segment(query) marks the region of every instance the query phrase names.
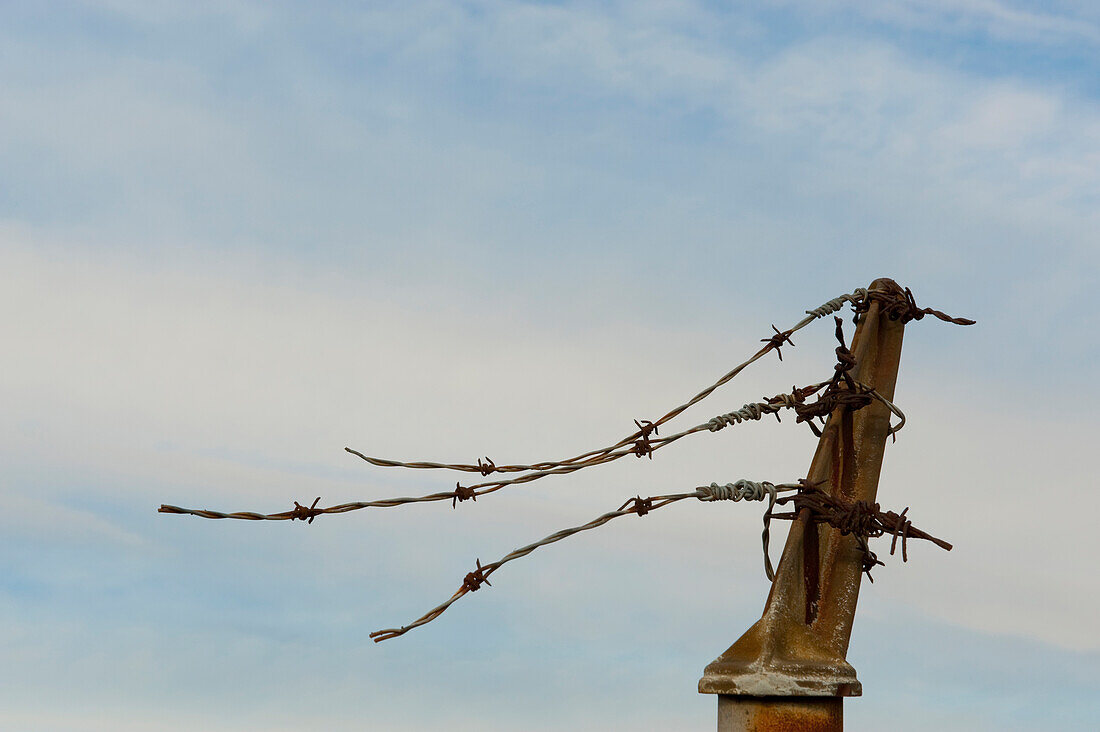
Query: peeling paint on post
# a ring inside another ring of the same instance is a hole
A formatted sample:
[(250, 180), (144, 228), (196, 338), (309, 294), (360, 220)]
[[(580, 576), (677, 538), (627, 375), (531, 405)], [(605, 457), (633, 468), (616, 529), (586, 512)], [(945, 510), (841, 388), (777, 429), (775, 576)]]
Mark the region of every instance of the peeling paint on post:
[[(698, 691), (718, 695), (718, 732), (801, 730), (842, 730), (842, 697), (862, 695), (862, 687), (846, 657), (862, 574), (861, 554), (855, 535), (844, 536), (830, 525), (812, 522), (806, 508), (792, 524), (761, 619), (705, 669)], [(853, 413), (841, 406), (831, 414), (821, 436), (807, 477), (812, 481), (827, 480), (829, 493), (848, 502), (875, 501), (891, 413), (885, 405), (875, 402)], [(880, 315), (880, 304), (873, 301), (856, 328), (850, 347), (858, 362), (851, 375), (892, 401), (898, 372), (904, 324)], [(902, 289), (892, 280), (883, 278), (871, 283), (871, 289)]]

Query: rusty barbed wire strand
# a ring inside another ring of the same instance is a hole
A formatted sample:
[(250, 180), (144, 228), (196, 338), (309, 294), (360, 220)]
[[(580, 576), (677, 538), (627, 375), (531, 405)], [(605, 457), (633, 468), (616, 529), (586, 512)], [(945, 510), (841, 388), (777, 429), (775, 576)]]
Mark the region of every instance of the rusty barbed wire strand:
[[(340, 504), (335, 506), (318, 508), (316, 500), (308, 510), (296, 502), (293, 510), (271, 514), (263, 514), (249, 511), (225, 512), (203, 509), (190, 509), (164, 504), (157, 510), (162, 513), (194, 515), (198, 517), (212, 519), (264, 520), (278, 521), (303, 518), (302, 510), (308, 511), (309, 523), (314, 517), (324, 514), (335, 514), (370, 508), (386, 508), (421, 502), (452, 501), (452, 507), (465, 500), (476, 500), (477, 496), (494, 492), (508, 486), (532, 481), (547, 475), (573, 472), (588, 465), (584, 464), (563, 466), (552, 470), (534, 473), (511, 480), (465, 486), (456, 483), (456, 490), (411, 497), (400, 497)], [(730, 425), (757, 420), (768, 414), (774, 414), (778, 420), (780, 409), (793, 409), (798, 413), (806, 398), (831, 382), (826, 381), (800, 388), (792, 388), (792, 392), (767, 398), (763, 401), (745, 404), (740, 409), (719, 415), (682, 432), (655, 440), (652, 444), (652, 452), (690, 435), (702, 432), (717, 432)], [(852, 381), (857, 389), (884, 404), (900, 421), (887, 432), (893, 435), (905, 425), (905, 415), (896, 405), (860, 382)], [(601, 457), (600, 462), (609, 462), (634, 453), (633, 448), (625, 448)]]
[(798, 404), (794, 407), (796, 414), (796, 423), (806, 422), (815, 436), (820, 438), (822, 434), (812, 419), (819, 418), (824, 424), (828, 416), (839, 406), (843, 406), (852, 411), (857, 411), (867, 405), (873, 400), (878, 400), (899, 418), (899, 422), (886, 433), (896, 441), (896, 433), (904, 426), (905, 416), (897, 407), (872, 388), (853, 379), (849, 373), (857, 364), (857, 359), (845, 343), (843, 331), (843, 320), (839, 317), (835, 317), (835, 336), (839, 343), (835, 351), (837, 361), (832, 379), (828, 381), (825, 390), (815, 402)]
[[(479, 483), (469, 487), (476, 490), (476, 495), (489, 494), (508, 486), (530, 482), (551, 475), (567, 474), (582, 469), (614, 461), (629, 455), (652, 457), (653, 452), (689, 435), (704, 431), (717, 431), (729, 424), (737, 424), (743, 421), (758, 420), (765, 414), (775, 414), (782, 408), (793, 408), (799, 416), (795, 422), (807, 421), (812, 431), (819, 437), (821, 433), (809, 419), (819, 417), (823, 420), (838, 406), (845, 406), (853, 410), (858, 409), (875, 399), (887, 406), (901, 420), (888, 433), (893, 436), (905, 423), (904, 413), (894, 404), (866, 385), (853, 381), (854, 389), (850, 394), (838, 388), (813, 404), (805, 405), (804, 399), (822, 387), (834, 383), (832, 379), (801, 389), (794, 388), (790, 394), (780, 394), (760, 402), (744, 404), (741, 409), (714, 417), (707, 422), (673, 435), (652, 440), (647, 435), (644, 441), (592, 456), (584, 462), (562, 464), (556, 467), (530, 472), (517, 478)], [(370, 458), (350, 448), (344, 448), (350, 453), (370, 462)], [(467, 487), (459, 486), (464, 491)]]
[[(452, 500), (452, 507), (465, 500), (476, 500), (477, 496), (494, 492), (510, 485), (533, 481), (547, 475), (573, 472), (582, 468), (615, 460), (630, 454), (651, 456), (654, 451), (689, 435), (704, 431), (716, 432), (732, 424), (761, 419), (765, 414), (774, 414), (778, 421), (781, 408), (794, 409), (797, 415), (796, 422), (806, 421), (814, 433), (820, 437), (820, 432), (811, 421), (815, 417), (825, 419), (839, 405), (855, 411), (877, 399), (899, 418), (899, 422), (888, 430), (888, 434), (893, 435), (904, 426), (905, 416), (903, 412), (873, 389), (851, 378), (848, 373), (857, 363), (844, 342), (842, 320), (836, 317), (836, 336), (839, 342), (836, 352), (838, 361), (832, 379), (801, 388), (793, 387), (791, 393), (775, 395), (760, 402), (744, 404), (741, 409), (719, 415), (706, 422), (676, 434), (650, 441), (647, 433), (643, 452), (637, 445), (592, 458), (591, 462), (560, 466), (551, 470), (535, 472), (514, 479), (467, 486), (457, 483), (454, 492), (436, 493), (418, 497), (406, 497), (348, 503), (326, 508), (316, 508), (319, 497), (308, 509), (295, 502), (294, 510), (268, 515), (251, 512), (227, 513), (209, 510), (186, 509), (164, 504), (159, 510), (164, 513), (186, 514), (215, 519), (228, 518), (250, 520), (291, 520), (299, 518), (312, 523), (314, 517), (327, 513), (341, 513), (368, 508), (393, 507), (410, 503)], [(772, 569), (767, 551), (768, 522), (765, 517), (764, 545), (766, 574), (772, 579)], [(805, 399), (823, 388), (827, 389), (816, 402), (807, 404)], [(648, 422), (639, 427), (656, 429)]]
[[(272, 514), (263, 514), (249, 511), (225, 512), (206, 509), (190, 509), (164, 504), (157, 510), (161, 513), (190, 515), (211, 519), (225, 519), (282, 521), (303, 518), (303, 511), (307, 511), (310, 524), (314, 517), (325, 514), (336, 514), (370, 508), (388, 508), (413, 503), (445, 501), (450, 500), (453, 507), (465, 500), (476, 500), (477, 496), (488, 494), (508, 486), (532, 481), (549, 474), (562, 474), (576, 471), (588, 465), (572, 465), (526, 475), (512, 480), (466, 486), (457, 483), (454, 491), (440, 492), (414, 497), (401, 497), (346, 503), (328, 507), (316, 507), (318, 500), (308, 509), (295, 502), (295, 509)], [(651, 446), (654, 451), (690, 435), (702, 432), (717, 432), (730, 425), (757, 420), (768, 414), (774, 414), (778, 420), (780, 409), (798, 409), (805, 399), (830, 382), (826, 381), (799, 389), (794, 387), (790, 394), (779, 394), (760, 402), (750, 403), (737, 410), (720, 415), (679, 433), (655, 440)], [(856, 385), (886, 405), (901, 421), (891, 429), (891, 434), (901, 428), (905, 421), (904, 413), (888, 400), (859, 382), (853, 381)], [(603, 456), (600, 462), (608, 462), (633, 454), (633, 449), (625, 449)]]
[[(716, 416), (706, 422), (666, 437), (649, 438), (642, 444), (622, 445), (616, 450), (593, 456), (584, 462), (565, 464), (550, 468), (531, 472), (513, 479), (489, 481), (459, 488), (465, 491), (473, 488), (478, 496), (495, 492), (505, 487), (530, 482), (551, 475), (567, 474), (585, 468), (614, 461), (630, 455), (650, 456), (656, 451), (690, 435), (705, 431), (715, 432), (730, 424), (738, 424), (744, 421), (760, 420), (766, 414), (776, 414), (782, 409), (794, 409), (804, 402), (805, 397), (812, 394), (830, 382), (826, 381), (801, 388), (792, 388), (791, 394), (779, 394), (759, 402), (745, 404), (740, 409)], [(368, 458), (352, 448), (344, 448), (350, 453), (362, 458)], [(886, 402), (903, 420), (904, 416), (896, 406)], [(451, 497), (455, 494), (444, 494)]]
[[(896, 317), (919, 319), (927, 312), (961, 324), (974, 323), (967, 319), (951, 318), (931, 309), (916, 309), (911, 292), (896, 285), (885, 290), (858, 288), (850, 294), (841, 295), (806, 313), (806, 317), (786, 331), (780, 331), (773, 325), (775, 335), (761, 340), (766, 343), (758, 352), (687, 402), (672, 410), (657, 421), (635, 420), (638, 431), (611, 446), (582, 454), (566, 460), (520, 465), (498, 465), (488, 457), (472, 465), (425, 462), (403, 462), (371, 457), (346, 446), (346, 451), (372, 464), (385, 467), (432, 468), (477, 472), (486, 477), (494, 472), (526, 472), (515, 479), (492, 481), (466, 486), (457, 483), (454, 491), (433, 493), (421, 496), (348, 503), (323, 509), (311, 508), (308, 520), (323, 513), (339, 513), (373, 507), (392, 507), (412, 503), (451, 500), (453, 506), (511, 485), (530, 482), (551, 475), (559, 475), (616, 460), (631, 454), (652, 457), (653, 452), (686, 436), (701, 431), (717, 431), (730, 424), (759, 419), (764, 414), (777, 414), (779, 408), (794, 408), (797, 422), (806, 422), (816, 436), (821, 433), (811, 420), (816, 417), (824, 421), (838, 405), (856, 410), (875, 399), (887, 406), (900, 421), (887, 432), (896, 439), (896, 432), (905, 425), (905, 415), (897, 407), (874, 390), (853, 380), (847, 372), (855, 365), (855, 359), (844, 343), (840, 317), (836, 318), (839, 346), (836, 350), (838, 362), (831, 380), (745, 405), (739, 410), (714, 417), (706, 423), (667, 437), (658, 436), (658, 427), (706, 397), (772, 349), (791, 343), (790, 335), (817, 319), (838, 311), (848, 302), (857, 313), (867, 310), (863, 305), (871, 296), (885, 303), (905, 303), (906, 310)], [(164, 513), (187, 514), (207, 518), (230, 518), (250, 520), (285, 520), (299, 518), (302, 508), (296, 503), (296, 510), (274, 514), (187, 509), (165, 504), (158, 510)], [(807, 404), (804, 399), (823, 387), (828, 387), (817, 401)], [(848, 389), (840, 389), (841, 381)]]
[[(772, 519), (795, 520), (804, 508), (809, 511), (813, 521), (827, 523), (840, 531), (842, 535), (852, 534), (856, 536), (862, 556), (863, 569), (872, 583), (871, 568), (884, 564), (869, 547), (868, 539), (888, 534), (893, 536), (890, 553), (894, 555), (897, 539), (901, 536), (903, 561), (907, 561), (907, 539), (911, 537), (930, 541), (950, 552), (952, 544), (913, 527), (906, 517), (908, 506), (900, 514), (881, 510), (879, 504), (859, 501), (850, 504), (819, 489), (820, 484), (801, 479), (795, 483), (774, 484), (764, 481), (758, 482), (742, 479), (732, 483), (701, 486), (692, 492), (629, 499), (616, 510), (602, 515), (585, 524), (558, 531), (538, 541), (512, 551), (496, 562), (483, 565), (477, 558), (475, 570), (467, 574), (458, 590), (448, 599), (408, 625), (372, 632), (369, 637), (377, 643), (400, 636), (437, 618), (466, 593), (478, 590), (482, 584), (491, 585), (487, 579), (505, 564), (528, 555), (536, 549), (562, 540), (580, 532), (597, 528), (616, 518), (632, 514), (642, 517), (657, 509), (690, 498), (706, 502), (725, 500), (762, 500), (769, 496), (770, 502), (764, 516), (763, 547), (768, 580), (775, 580), (768, 549), (769, 524)], [(773, 513), (774, 506), (789, 504), (796, 510), (789, 513)], [(778, 493), (796, 492), (794, 496), (778, 498)]]
[(870, 548), (867, 540), (887, 534), (892, 535), (890, 554), (894, 554), (898, 538), (901, 538), (903, 563), (907, 561), (907, 538), (914, 538), (927, 540), (948, 551), (952, 551), (953, 545), (912, 526), (912, 522), (906, 518), (908, 506), (899, 514), (892, 511), (882, 511), (878, 502), (855, 501), (850, 503), (820, 489), (819, 484), (801, 480), (801, 486), (797, 494), (777, 499), (776, 505), (791, 504), (794, 510), (788, 513), (767, 513), (765, 519), (795, 520), (803, 510), (807, 510), (814, 522), (828, 524), (839, 530), (842, 535), (852, 534), (857, 538), (862, 556), (863, 569), (872, 583), (871, 568), (884, 564)]
[[(464, 486), (457, 482), (455, 490), (414, 497), (402, 497), (318, 507), (319, 496), (308, 506), (295, 501), (292, 510), (271, 514), (187, 509), (165, 504), (158, 511), (216, 519), (267, 520), (300, 520), (311, 524), (317, 516), (371, 508), (393, 507), (409, 503), (451, 500), (453, 505), (506, 487), (609, 462), (629, 455), (652, 458), (652, 453), (689, 435), (704, 431), (714, 432), (745, 421), (754, 421), (788, 408), (795, 411), (796, 423), (805, 421), (816, 436), (822, 436), (812, 420), (825, 420), (838, 409), (857, 411), (877, 400), (900, 420), (886, 432), (893, 435), (905, 425), (905, 415), (891, 401), (850, 375), (858, 362), (844, 341), (842, 318), (836, 317), (837, 361), (831, 379), (752, 403), (672, 435), (660, 436), (660, 427), (706, 397), (773, 349), (782, 361), (781, 346), (794, 346), (791, 335), (815, 320), (840, 310), (845, 303), (851, 303), (856, 320), (876, 301), (888, 318), (906, 323), (931, 315), (947, 322), (968, 326), (975, 321), (951, 317), (935, 309), (918, 307), (910, 289), (886, 280), (885, 289), (858, 289), (806, 312), (808, 316), (785, 332), (771, 325), (774, 334), (761, 340), (763, 348), (688, 401), (655, 421), (635, 420), (637, 431), (613, 445), (563, 460), (520, 465), (497, 465), (491, 458), (478, 459), (476, 465), (396, 461), (369, 457), (349, 447), (345, 450), (376, 466), (445, 469), (479, 473), (485, 478), (494, 473), (525, 472), (516, 478)], [(856, 539), (863, 570), (872, 582), (871, 569), (884, 564), (870, 548), (868, 539), (891, 534), (890, 555), (894, 554), (900, 536), (903, 562), (907, 561), (908, 538), (926, 539), (949, 551), (953, 545), (915, 528), (907, 517), (908, 506), (900, 514), (881, 510), (878, 503), (859, 501), (850, 503), (829, 494), (804, 478), (795, 483), (779, 484), (744, 480), (698, 487), (694, 492), (630, 498), (618, 508), (581, 525), (564, 529), (511, 552), (495, 562), (484, 565), (477, 558), (475, 569), (466, 574), (459, 589), (448, 599), (408, 625), (374, 632), (369, 635), (376, 642), (394, 638), (437, 618), (464, 595), (490, 585), (489, 577), (504, 565), (528, 555), (536, 549), (606, 524), (613, 519), (632, 514), (641, 517), (670, 504), (691, 498), (707, 502), (722, 500), (770, 500), (763, 517), (762, 543), (765, 571), (770, 581), (775, 579), (769, 548), (771, 519), (791, 520), (808, 515), (811, 522), (825, 523)], [(794, 510), (789, 513), (774, 513), (775, 506), (790, 504)], [(815, 402), (806, 401), (820, 391)], [(780, 493), (797, 492), (779, 499)]]
[(816, 308), (805, 311), (806, 317), (787, 330), (780, 331), (772, 324), (775, 335), (761, 340), (765, 344), (757, 352), (686, 402), (668, 412), (656, 421), (635, 421), (638, 430), (612, 445), (560, 460), (539, 462), (528, 464), (496, 465), (489, 461), (489, 466), (483, 465), (479, 460), (477, 465), (420, 461), (399, 461), (369, 456), (347, 447), (346, 451), (376, 466), (421, 469), (443, 469), (467, 472), (477, 472), (487, 476), (485, 469), (491, 466), (490, 472), (524, 472), (533, 471), (546, 472), (554, 468), (573, 464), (614, 451), (648, 437), (650, 431), (656, 432), (658, 428), (707, 397), (717, 389), (736, 377), (742, 370), (774, 349), (778, 351), (782, 345), (794, 345), (789, 336), (808, 325), (813, 321), (840, 310), (848, 302), (854, 306), (868, 297), (869, 289), (857, 287), (853, 292), (844, 294), (830, 300)]
[[(840, 310), (845, 303), (850, 303), (857, 317), (868, 308), (866, 304), (872, 299), (884, 304), (891, 318), (921, 319), (927, 312), (950, 322), (965, 325), (975, 321), (962, 318), (951, 318), (938, 311), (917, 308), (909, 290), (903, 290), (896, 283), (883, 289), (856, 288), (852, 293), (839, 296), (812, 310), (807, 310), (805, 319), (783, 332), (772, 324), (773, 336), (760, 340), (765, 344), (758, 352), (687, 402), (672, 410), (656, 421), (634, 420), (638, 430), (613, 445), (558, 461), (546, 461), (528, 464), (497, 465), (487, 458), (487, 465), (478, 460), (477, 465), (430, 462), (405, 462), (372, 457), (346, 446), (346, 451), (376, 466), (422, 469), (443, 469), (480, 473), (485, 477), (494, 472), (507, 473), (520, 472), (529, 474), (520, 478), (479, 483), (473, 486), (482, 495), (512, 484), (528, 482), (552, 475), (562, 474), (616, 460), (628, 454), (652, 458), (653, 452), (668, 441), (655, 443), (649, 435), (658, 433), (659, 427), (703, 399), (772, 349), (783, 359), (779, 350), (785, 344), (794, 345), (791, 335), (815, 320)], [(820, 431), (812, 421), (813, 416), (824, 419), (839, 405), (855, 410), (876, 399), (887, 405), (901, 421), (889, 433), (896, 441), (896, 433), (904, 424), (904, 415), (878, 393), (868, 389), (856, 389), (848, 373), (855, 364), (855, 357), (844, 344), (840, 318), (836, 318), (839, 346), (836, 350), (838, 361), (833, 382), (819, 401), (803, 407), (796, 422), (806, 422), (814, 434), (820, 438)], [(839, 387), (842, 380), (849, 387), (847, 393)]]
[(930, 308), (920, 308), (917, 304), (910, 288), (902, 288), (896, 283), (888, 282), (885, 289), (877, 289), (868, 292), (867, 296), (858, 303), (853, 303), (853, 311), (857, 320), (862, 313), (866, 312), (872, 302), (878, 302), (883, 313), (892, 320), (899, 320), (904, 324), (914, 320), (921, 320), (927, 315), (931, 315), (943, 321), (959, 325), (973, 325), (976, 321), (966, 318), (949, 316), (941, 311)]
[[(276, 521), (302, 519), (299, 504), (295, 501), (296, 508), (288, 511), (271, 514), (263, 514), (255, 512), (225, 512), (203, 509), (189, 509), (163, 503), (158, 509), (158, 513), (191, 515), (209, 519), (233, 519), (259, 521)], [(449, 500), (453, 500), (457, 497), (454, 491), (411, 497), (398, 497), (372, 501), (347, 503), (323, 508), (309, 508), (310, 518), (324, 514), (335, 514), (368, 508), (385, 508), (398, 506), (410, 503)]]
[(640, 517), (670, 504), (692, 498), (705, 502), (725, 500), (762, 500), (766, 497), (770, 497), (769, 511), (775, 505), (778, 493), (800, 490), (801, 483), (773, 484), (765, 481), (757, 482), (742, 479), (735, 482), (722, 485), (714, 483), (696, 488), (694, 492), (654, 496), (646, 498), (636, 497), (626, 500), (619, 509), (604, 514), (584, 524), (558, 531), (540, 540), (514, 550), (495, 562), (483, 565), (477, 560), (476, 569), (465, 576), (462, 584), (450, 598), (426, 613), (415, 621), (406, 626), (372, 632), (369, 637), (377, 643), (400, 636), (437, 618), (455, 602), (469, 592), (477, 591), (482, 584), (489, 585), (488, 578), (505, 564), (528, 555), (540, 547), (555, 543), (580, 532), (597, 528), (616, 518), (632, 514)]
[(779, 331), (773, 323), (771, 326), (774, 332), (769, 338), (761, 339), (761, 342), (768, 343), (772, 345), (780, 361), (782, 361), (781, 347), (786, 344), (790, 344), (793, 348), (795, 345), (791, 338), (792, 331)]
[[(614, 461), (630, 455), (651, 457), (654, 452), (692, 434), (704, 431), (718, 431), (727, 425), (759, 419), (765, 414), (776, 414), (782, 408), (797, 408), (806, 398), (830, 382), (824, 381), (801, 389), (792, 387), (792, 393), (767, 397), (762, 401), (743, 405), (740, 409), (714, 417), (706, 422), (672, 435), (653, 438), (645, 430), (633, 444), (624, 444), (615, 449), (595, 454), (581, 462), (556, 464), (550, 463), (550, 467), (529, 472), (516, 478), (482, 482), (468, 487), (477, 490), (476, 496), (494, 492), (508, 486), (530, 482), (547, 476), (571, 473), (581, 469)], [(373, 460), (351, 448), (344, 448), (348, 452), (369, 462)], [(645, 427), (657, 435), (654, 423), (645, 423)]]

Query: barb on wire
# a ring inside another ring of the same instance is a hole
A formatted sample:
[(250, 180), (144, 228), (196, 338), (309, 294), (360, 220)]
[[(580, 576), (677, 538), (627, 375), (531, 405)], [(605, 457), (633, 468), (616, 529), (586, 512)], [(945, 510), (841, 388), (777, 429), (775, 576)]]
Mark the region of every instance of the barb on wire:
[(635, 441), (633, 451), (636, 457), (640, 458), (646, 456), (652, 461), (652, 454), (654, 449), (650, 440), (650, 434), (659, 435), (658, 426), (652, 422), (647, 420), (633, 420), (639, 430), (639, 439)]
[(795, 344), (790, 338), (792, 331), (780, 331), (773, 323), (771, 326), (774, 332), (773, 336), (761, 340), (761, 342), (771, 344), (774, 348), (780, 361), (782, 361), (781, 347), (787, 343), (794, 348)]
[(818, 484), (803, 480), (799, 492), (794, 495), (780, 498), (776, 501), (777, 505), (790, 504), (794, 510), (788, 513), (770, 513), (772, 519), (795, 520), (803, 509), (807, 510), (814, 522), (828, 524), (839, 530), (842, 535), (852, 534), (857, 538), (862, 557), (863, 570), (872, 582), (871, 568), (884, 564), (870, 548), (867, 540), (887, 534), (893, 535), (890, 553), (894, 554), (898, 538), (901, 537), (903, 562), (907, 560), (907, 538), (914, 538), (927, 540), (948, 551), (953, 548), (951, 544), (912, 526), (912, 522), (906, 518), (908, 507), (900, 514), (890, 511), (882, 511), (879, 504), (863, 501), (848, 502), (821, 490)]
[(465, 576), (463, 583), (463, 588), (469, 592), (473, 592), (478, 590), (482, 584), (492, 586), (487, 577), (479, 559), (476, 559), (476, 569)]
[(581, 532), (597, 528), (616, 518), (628, 515), (642, 516), (676, 502), (693, 498), (704, 502), (753, 500), (760, 501), (770, 496), (771, 506), (775, 504), (778, 493), (799, 490), (800, 483), (773, 484), (768, 482), (756, 482), (743, 479), (722, 485), (715, 483), (699, 487), (693, 492), (655, 496), (646, 498), (637, 497), (629, 499), (618, 509), (604, 514), (584, 524), (558, 531), (538, 541), (514, 550), (497, 561), (483, 565), (477, 560), (476, 569), (466, 575), (462, 584), (451, 597), (407, 626), (371, 632), (370, 636), (376, 643), (400, 636), (437, 618), (455, 602), (469, 592), (477, 591), (482, 584), (490, 585), (488, 578), (505, 564), (528, 555), (540, 547), (554, 543)]
[(629, 507), (634, 513), (640, 517), (647, 515), (653, 507), (653, 498), (643, 498), (639, 495), (626, 501), (618, 510), (622, 511)]
[(465, 487), (456, 481), (456, 488), (453, 495), (452, 508), (456, 508), (457, 502), (461, 502), (467, 500), (474, 500), (476, 503), (477, 493), (472, 487)]
[(320, 500), (320, 495), (314, 501), (311, 506), (306, 507), (294, 501), (295, 507), (291, 513), (295, 515), (291, 516), (291, 520), (299, 519), (311, 524), (316, 516), (322, 512), (316, 508), (317, 504)]

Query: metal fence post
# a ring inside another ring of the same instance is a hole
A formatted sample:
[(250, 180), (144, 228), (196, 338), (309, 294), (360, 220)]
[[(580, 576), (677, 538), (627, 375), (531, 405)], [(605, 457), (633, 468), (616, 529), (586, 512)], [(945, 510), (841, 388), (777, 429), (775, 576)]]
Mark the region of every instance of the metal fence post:
[[(862, 574), (862, 555), (855, 535), (844, 536), (830, 525), (812, 522), (808, 509), (803, 509), (791, 527), (761, 619), (705, 669), (698, 691), (718, 695), (718, 732), (781, 730), (833, 731), (843, 729), (842, 701), (845, 696), (860, 696), (863, 689), (846, 657)], [(849, 502), (875, 500), (890, 419), (888, 407), (876, 402), (855, 412), (839, 407), (828, 417), (807, 477), (812, 481), (825, 480), (830, 494)], [(859, 361), (851, 375), (892, 401), (898, 371), (904, 328), (903, 323), (880, 314), (880, 303), (872, 302), (856, 328), (850, 349)], [(902, 289), (885, 277), (870, 284), (872, 289)]]

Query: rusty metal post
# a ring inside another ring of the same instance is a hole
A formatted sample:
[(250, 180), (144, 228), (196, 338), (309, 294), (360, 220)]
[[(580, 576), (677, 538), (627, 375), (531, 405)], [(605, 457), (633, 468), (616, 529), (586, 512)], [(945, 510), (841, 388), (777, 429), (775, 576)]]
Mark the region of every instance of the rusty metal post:
[[(791, 527), (761, 619), (705, 669), (698, 691), (718, 695), (718, 732), (781, 730), (811, 730), (823, 732), (843, 729), (842, 702), (845, 696), (860, 696), (863, 689), (846, 657), (862, 575), (862, 555), (855, 535), (844, 536), (827, 524), (811, 522), (808, 508), (803, 510)], [(826, 480), (830, 494), (848, 501), (875, 501), (890, 417), (888, 408), (877, 401), (853, 413), (842, 406), (833, 411), (824, 428), (807, 477), (812, 481)], [(901, 353), (904, 324), (881, 315), (879, 302), (872, 302), (857, 326), (850, 349), (859, 361), (851, 375), (892, 401)], [(892, 291), (901, 289), (892, 279), (875, 279), (870, 288)]]

